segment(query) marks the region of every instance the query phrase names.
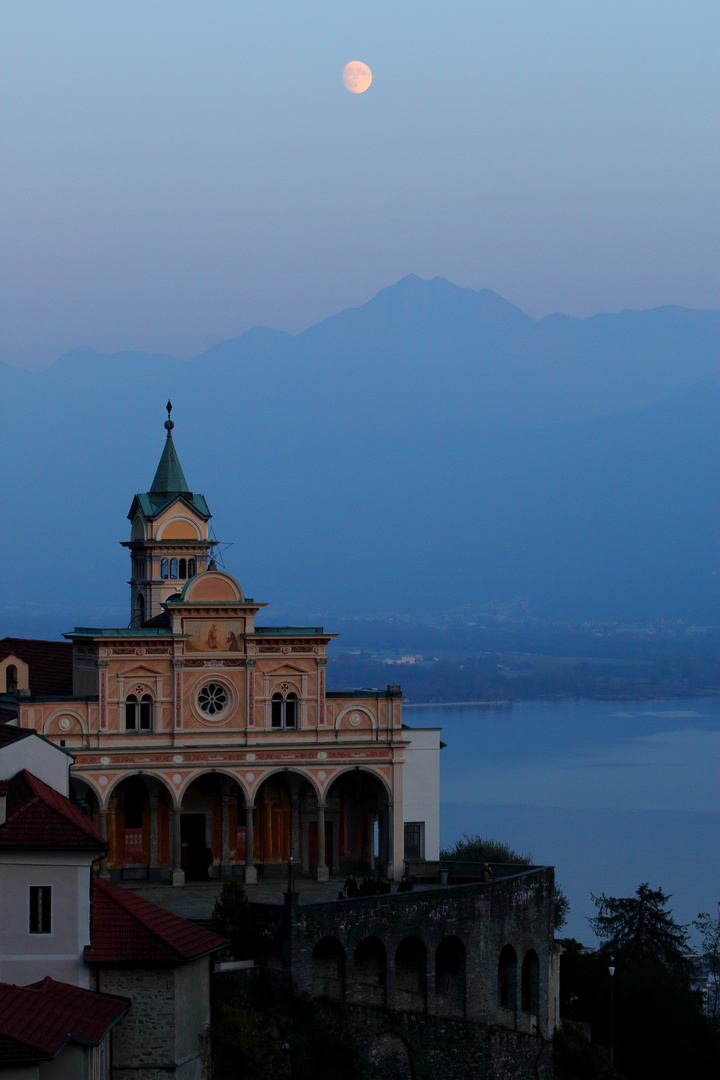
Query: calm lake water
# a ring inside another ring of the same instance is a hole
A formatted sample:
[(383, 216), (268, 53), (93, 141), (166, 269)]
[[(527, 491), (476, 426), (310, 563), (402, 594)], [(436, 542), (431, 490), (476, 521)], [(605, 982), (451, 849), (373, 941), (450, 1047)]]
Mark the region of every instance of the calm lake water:
[(625, 702), (520, 702), (509, 708), (488, 708), (475, 705), (403, 706), (404, 722), (417, 727), (441, 727), (446, 748), (441, 751), (441, 844), (448, 847), (465, 832), (508, 842), (516, 851), (531, 852), (536, 863), (555, 865), (557, 878), (572, 905), (568, 922), (562, 933), (592, 945), (596, 941), (585, 918), (596, 913), (590, 894), (631, 895), (643, 881), (673, 895), (669, 905), (677, 922), (688, 923), (702, 911), (716, 912), (720, 893), (720, 698)]

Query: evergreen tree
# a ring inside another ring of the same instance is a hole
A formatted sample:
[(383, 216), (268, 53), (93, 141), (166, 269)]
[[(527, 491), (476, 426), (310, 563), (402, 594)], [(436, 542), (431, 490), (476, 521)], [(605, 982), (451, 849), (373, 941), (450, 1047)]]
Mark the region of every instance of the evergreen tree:
[(654, 962), (667, 970), (687, 966), (683, 953), (687, 951), (688, 941), (686, 927), (676, 924), (671, 917), (673, 913), (663, 909), (670, 898), (660, 888), (653, 890), (644, 882), (637, 890), (634, 897), (622, 898), (607, 897), (604, 893), (592, 898), (598, 909), (597, 917), (587, 919), (601, 943), (600, 955), (622, 957), (626, 963)]

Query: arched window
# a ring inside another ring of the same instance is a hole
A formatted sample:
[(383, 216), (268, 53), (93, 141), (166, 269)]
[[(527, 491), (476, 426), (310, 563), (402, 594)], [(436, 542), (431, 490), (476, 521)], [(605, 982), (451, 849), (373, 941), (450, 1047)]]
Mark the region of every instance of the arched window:
[(498, 964), (498, 1005), (515, 1010), (516, 1004), (517, 961), (515, 952), (511, 945), (507, 945), (501, 952)]
[(135, 613), (134, 626), (141, 627), (145, 620), (145, 599), (142, 593), (137, 593), (135, 600)]
[(17, 667), (14, 665), (9, 665), (6, 669), (6, 692), (9, 694), (14, 694), (17, 692), (18, 684)]
[(185, 580), (187, 576), (187, 561), (184, 557), (179, 560), (179, 577), (181, 580)]
[(535, 950), (529, 950), (525, 956), (522, 967), (521, 978), (521, 1009), (538, 1015), (539, 1011), (539, 960)]
[(458, 1002), (464, 1001), (465, 993), (465, 949), (463, 943), (455, 936), (445, 938), (437, 949), (435, 963), (436, 985), (436, 993), (439, 997)]
[(167, 558), (162, 558), (160, 566), (161, 570), (161, 579), (168, 579), (169, 575), (169, 562)]
[(125, 725), (127, 731), (148, 731), (152, 729), (152, 697), (148, 694), (144, 694), (139, 700), (135, 694), (131, 694), (126, 698), (125, 709)]
[(276, 729), (293, 729), (297, 728), (298, 699), (296, 693), (289, 693), (285, 696), (276, 691), (271, 700), (271, 728)]
[(395, 963), (396, 989), (407, 993), (424, 994), (426, 987), (426, 951), (423, 943), (418, 937), (410, 937), (403, 940), (397, 949)]
[(176, 558), (172, 558), (170, 561), (170, 579), (174, 580), (178, 578), (178, 563)]
[(188, 578), (193, 578), (196, 574), (196, 559), (192, 558), (188, 560), (188, 569), (187, 574)]

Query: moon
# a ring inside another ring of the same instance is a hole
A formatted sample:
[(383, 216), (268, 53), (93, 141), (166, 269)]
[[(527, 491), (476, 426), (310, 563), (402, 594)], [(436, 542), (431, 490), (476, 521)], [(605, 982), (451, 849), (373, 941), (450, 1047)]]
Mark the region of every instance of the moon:
[(372, 81), (372, 74), (370, 68), (364, 63), (360, 61), (351, 61), (345, 65), (342, 76), (344, 84), (347, 90), (354, 94), (360, 94), (367, 90)]

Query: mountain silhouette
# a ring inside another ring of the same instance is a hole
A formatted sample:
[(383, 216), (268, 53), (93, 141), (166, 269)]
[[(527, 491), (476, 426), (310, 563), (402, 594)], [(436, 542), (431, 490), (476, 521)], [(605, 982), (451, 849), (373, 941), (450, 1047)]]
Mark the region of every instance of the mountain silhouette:
[(76, 622), (125, 625), (127, 617), (126, 513), (134, 493), (148, 489), (162, 448), (165, 400), (173, 399), (176, 446), (191, 488), (206, 494), (218, 538), (235, 544), (223, 558), (248, 592), (298, 619), (313, 613), (432, 612), (524, 600), (528, 612), (546, 619), (717, 622), (720, 313), (669, 307), (576, 319), (557, 314), (536, 321), (489, 289), (473, 290), (410, 275), (360, 307), (343, 311), (294, 336), (260, 326), (186, 361), (129, 351), (107, 356), (84, 346), (63, 355), (46, 372), (26, 372), (1, 364), (6, 472), (5, 566), (9, 568), (1, 611), (7, 633), (58, 633)]

